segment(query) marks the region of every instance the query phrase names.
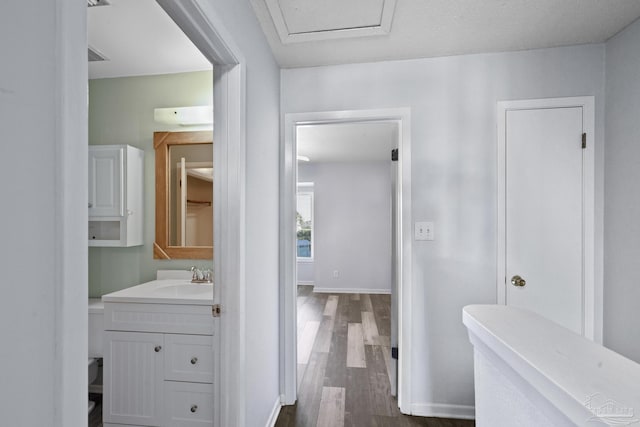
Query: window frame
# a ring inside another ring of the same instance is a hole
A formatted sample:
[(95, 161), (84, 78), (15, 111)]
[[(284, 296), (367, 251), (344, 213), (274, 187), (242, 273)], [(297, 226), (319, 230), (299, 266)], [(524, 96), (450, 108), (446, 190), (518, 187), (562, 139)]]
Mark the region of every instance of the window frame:
[(299, 196), (304, 195), (310, 197), (310, 229), (311, 233), (310, 250), (310, 257), (302, 257), (298, 256), (298, 241), (297, 237), (298, 229), (298, 225), (296, 220), (296, 258), (297, 262), (313, 262), (315, 255), (315, 247), (314, 243), (315, 239), (315, 214), (314, 210), (315, 204), (313, 187), (313, 183), (298, 183), (296, 195), (296, 213), (298, 212), (297, 205)]

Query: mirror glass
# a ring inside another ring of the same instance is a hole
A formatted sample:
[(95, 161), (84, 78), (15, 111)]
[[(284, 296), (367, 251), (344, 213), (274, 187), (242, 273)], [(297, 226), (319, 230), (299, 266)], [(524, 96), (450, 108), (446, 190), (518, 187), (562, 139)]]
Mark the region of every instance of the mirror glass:
[(154, 246), (154, 259), (212, 259), (213, 255), (213, 144), (211, 131), (198, 131), (196, 132), (154, 132), (154, 145), (156, 153), (156, 240)]
[(212, 144), (184, 144), (186, 145), (172, 145), (169, 150), (170, 179), (169, 202), (169, 246), (213, 246), (213, 209), (212, 205), (213, 187), (213, 171)]

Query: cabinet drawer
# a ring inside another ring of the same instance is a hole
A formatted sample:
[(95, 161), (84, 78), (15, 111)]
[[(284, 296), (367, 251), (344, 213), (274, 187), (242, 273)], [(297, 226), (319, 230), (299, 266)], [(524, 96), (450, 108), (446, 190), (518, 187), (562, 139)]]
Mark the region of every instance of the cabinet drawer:
[(106, 302), (104, 310), (104, 329), (116, 331), (159, 332), (179, 334), (183, 333), (188, 334), (213, 335), (213, 318), (211, 312), (211, 306), (207, 305), (148, 304), (144, 303), (116, 303)]
[(213, 383), (213, 341), (212, 336), (186, 335), (179, 335), (167, 334), (165, 337), (165, 345), (166, 351), (164, 361), (165, 380), (207, 383)]
[(185, 383), (181, 382), (165, 381), (165, 407), (166, 425), (185, 427), (192, 427), (213, 426), (213, 388), (212, 384)]

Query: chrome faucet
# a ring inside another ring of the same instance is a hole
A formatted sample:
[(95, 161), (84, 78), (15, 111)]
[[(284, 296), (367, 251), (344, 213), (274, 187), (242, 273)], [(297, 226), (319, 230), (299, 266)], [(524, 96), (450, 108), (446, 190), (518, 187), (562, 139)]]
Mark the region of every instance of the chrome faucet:
[(212, 270), (208, 268), (206, 269), (200, 269), (195, 266), (193, 266), (189, 269), (192, 273), (192, 278), (191, 283), (213, 283)]

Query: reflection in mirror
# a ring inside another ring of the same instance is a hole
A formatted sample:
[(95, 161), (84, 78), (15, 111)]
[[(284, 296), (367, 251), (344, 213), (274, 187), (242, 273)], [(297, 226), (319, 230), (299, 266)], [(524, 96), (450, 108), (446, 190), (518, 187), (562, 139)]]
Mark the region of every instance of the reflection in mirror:
[(213, 246), (213, 211), (212, 207), (213, 179), (212, 144), (184, 144), (186, 145), (172, 145), (169, 150), (170, 179), (169, 204), (169, 245), (174, 246)]
[(154, 245), (154, 258), (167, 259), (213, 259), (213, 148), (211, 131), (199, 131), (197, 132), (154, 132), (154, 145), (156, 152), (156, 241)]

